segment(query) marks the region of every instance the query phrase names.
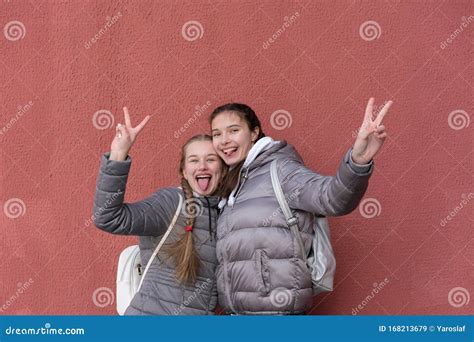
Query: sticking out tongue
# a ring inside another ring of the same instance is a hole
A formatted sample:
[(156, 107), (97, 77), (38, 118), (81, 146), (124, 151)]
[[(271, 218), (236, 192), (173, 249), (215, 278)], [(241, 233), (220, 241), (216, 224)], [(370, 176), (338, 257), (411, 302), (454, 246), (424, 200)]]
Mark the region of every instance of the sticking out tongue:
[(210, 178), (198, 178), (197, 181), (201, 191), (206, 191), (208, 188), (210, 180)]

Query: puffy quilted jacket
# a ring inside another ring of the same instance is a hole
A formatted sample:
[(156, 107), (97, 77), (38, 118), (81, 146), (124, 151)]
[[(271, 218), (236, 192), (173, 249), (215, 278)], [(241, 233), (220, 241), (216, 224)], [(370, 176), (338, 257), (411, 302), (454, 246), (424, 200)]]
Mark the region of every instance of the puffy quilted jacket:
[[(217, 197), (196, 197), (196, 202), (199, 208), (193, 231), (194, 242), (201, 261), (201, 265), (196, 282), (194, 286), (180, 284), (175, 277), (175, 263), (169, 258), (165, 258), (159, 254), (147, 273), (141, 289), (134, 297), (124, 315), (206, 315), (213, 314), (217, 303), (217, 295), (215, 273), (217, 262), (215, 250), (216, 239), (215, 235), (217, 219)], [(133, 203), (123, 203), (126, 184), (131, 164), (130, 156), (126, 161), (115, 161), (109, 160), (110, 153), (106, 153), (102, 158), (100, 169), (97, 181), (93, 213), (95, 225), (102, 230), (113, 234), (126, 235), (135, 235), (140, 237), (139, 245), (142, 264), (146, 265), (161, 237), (166, 231), (176, 211), (179, 200), (179, 194), (185, 198), (181, 188), (169, 188), (158, 190), (149, 197), (141, 201)], [(183, 210), (180, 214), (174, 228), (168, 238), (167, 242), (175, 241), (184, 230), (186, 218)], [(109, 257), (115, 260), (115, 255)]]
[(292, 146), (282, 141), (263, 152), (245, 169), (241, 170), (240, 187), (236, 194), (233, 206), (226, 205), (221, 212), (218, 222), (217, 232), (218, 236), (217, 253), (219, 264), (217, 272), (218, 296), (220, 305), (227, 313), (242, 314), (301, 314), (308, 310), (312, 301), (312, 283), (309, 269), (302, 259), (294, 237), (287, 226), (273, 190), (270, 175), (270, 163), (277, 158), (278, 175), (290, 207), (296, 214), (307, 254), (309, 254), (313, 235), (314, 215), (335, 216), (348, 214), (356, 207), (366, 191), (369, 178), (373, 170), (373, 161), (367, 166), (356, 165), (350, 159), (351, 150), (347, 151), (335, 176), (324, 176), (314, 172), (304, 166), (301, 158)]

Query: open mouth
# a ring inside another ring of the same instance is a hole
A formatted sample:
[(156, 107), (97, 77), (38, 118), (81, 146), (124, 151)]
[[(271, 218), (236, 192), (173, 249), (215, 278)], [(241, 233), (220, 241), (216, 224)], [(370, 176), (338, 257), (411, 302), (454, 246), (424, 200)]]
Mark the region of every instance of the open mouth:
[(232, 157), (234, 155), (238, 148), (237, 147), (234, 147), (230, 148), (222, 149), (222, 151), (226, 157)]
[(199, 187), (202, 192), (204, 192), (208, 190), (212, 176), (209, 174), (202, 174), (204, 175), (200, 175), (196, 176), (196, 180)]

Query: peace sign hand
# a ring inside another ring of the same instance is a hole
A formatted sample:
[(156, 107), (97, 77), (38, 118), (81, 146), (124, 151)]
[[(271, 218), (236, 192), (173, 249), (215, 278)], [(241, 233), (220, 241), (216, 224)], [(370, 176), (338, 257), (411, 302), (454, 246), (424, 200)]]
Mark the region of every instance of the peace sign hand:
[(370, 98), (367, 105), (363, 123), (359, 130), (358, 135), (354, 144), (352, 152), (352, 159), (355, 163), (362, 164), (368, 164), (378, 152), (383, 144), (387, 136), (385, 126), (381, 124), (384, 117), (393, 103), (393, 101), (388, 101), (378, 113), (376, 113), (376, 117), (372, 119), (373, 113), (374, 98)]
[(116, 134), (112, 142), (111, 147), (111, 151), (110, 160), (125, 160), (130, 150), (138, 135), (150, 119), (150, 115), (147, 115), (138, 126), (132, 127), (129, 113), (127, 107), (123, 108), (124, 113), (125, 125), (118, 123), (116, 129)]

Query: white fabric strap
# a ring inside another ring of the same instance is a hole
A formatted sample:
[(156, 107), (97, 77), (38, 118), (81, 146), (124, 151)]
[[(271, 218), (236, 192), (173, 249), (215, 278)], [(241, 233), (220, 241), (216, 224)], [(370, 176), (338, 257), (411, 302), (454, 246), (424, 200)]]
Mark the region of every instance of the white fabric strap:
[(140, 281), (140, 283), (137, 289), (138, 293), (140, 289), (144, 280), (145, 276), (153, 261), (169, 235), (171, 233), (172, 229), (176, 223), (182, 207), (183, 200), (182, 196), (179, 194), (179, 203), (177, 207), (177, 209), (173, 218), (167, 230), (158, 244), (148, 262)]
[(271, 179), (273, 188), (277, 199), (281, 209), (284, 215), (288, 225), (294, 236), (300, 249), (303, 260), (307, 261), (306, 260), (306, 255), (304, 246), (298, 225), (298, 221), (295, 215), (291, 211), (285, 198), (280, 182), (278, 178), (277, 169), (277, 161), (278, 160), (274, 159), (271, 164), (270, 169)]

